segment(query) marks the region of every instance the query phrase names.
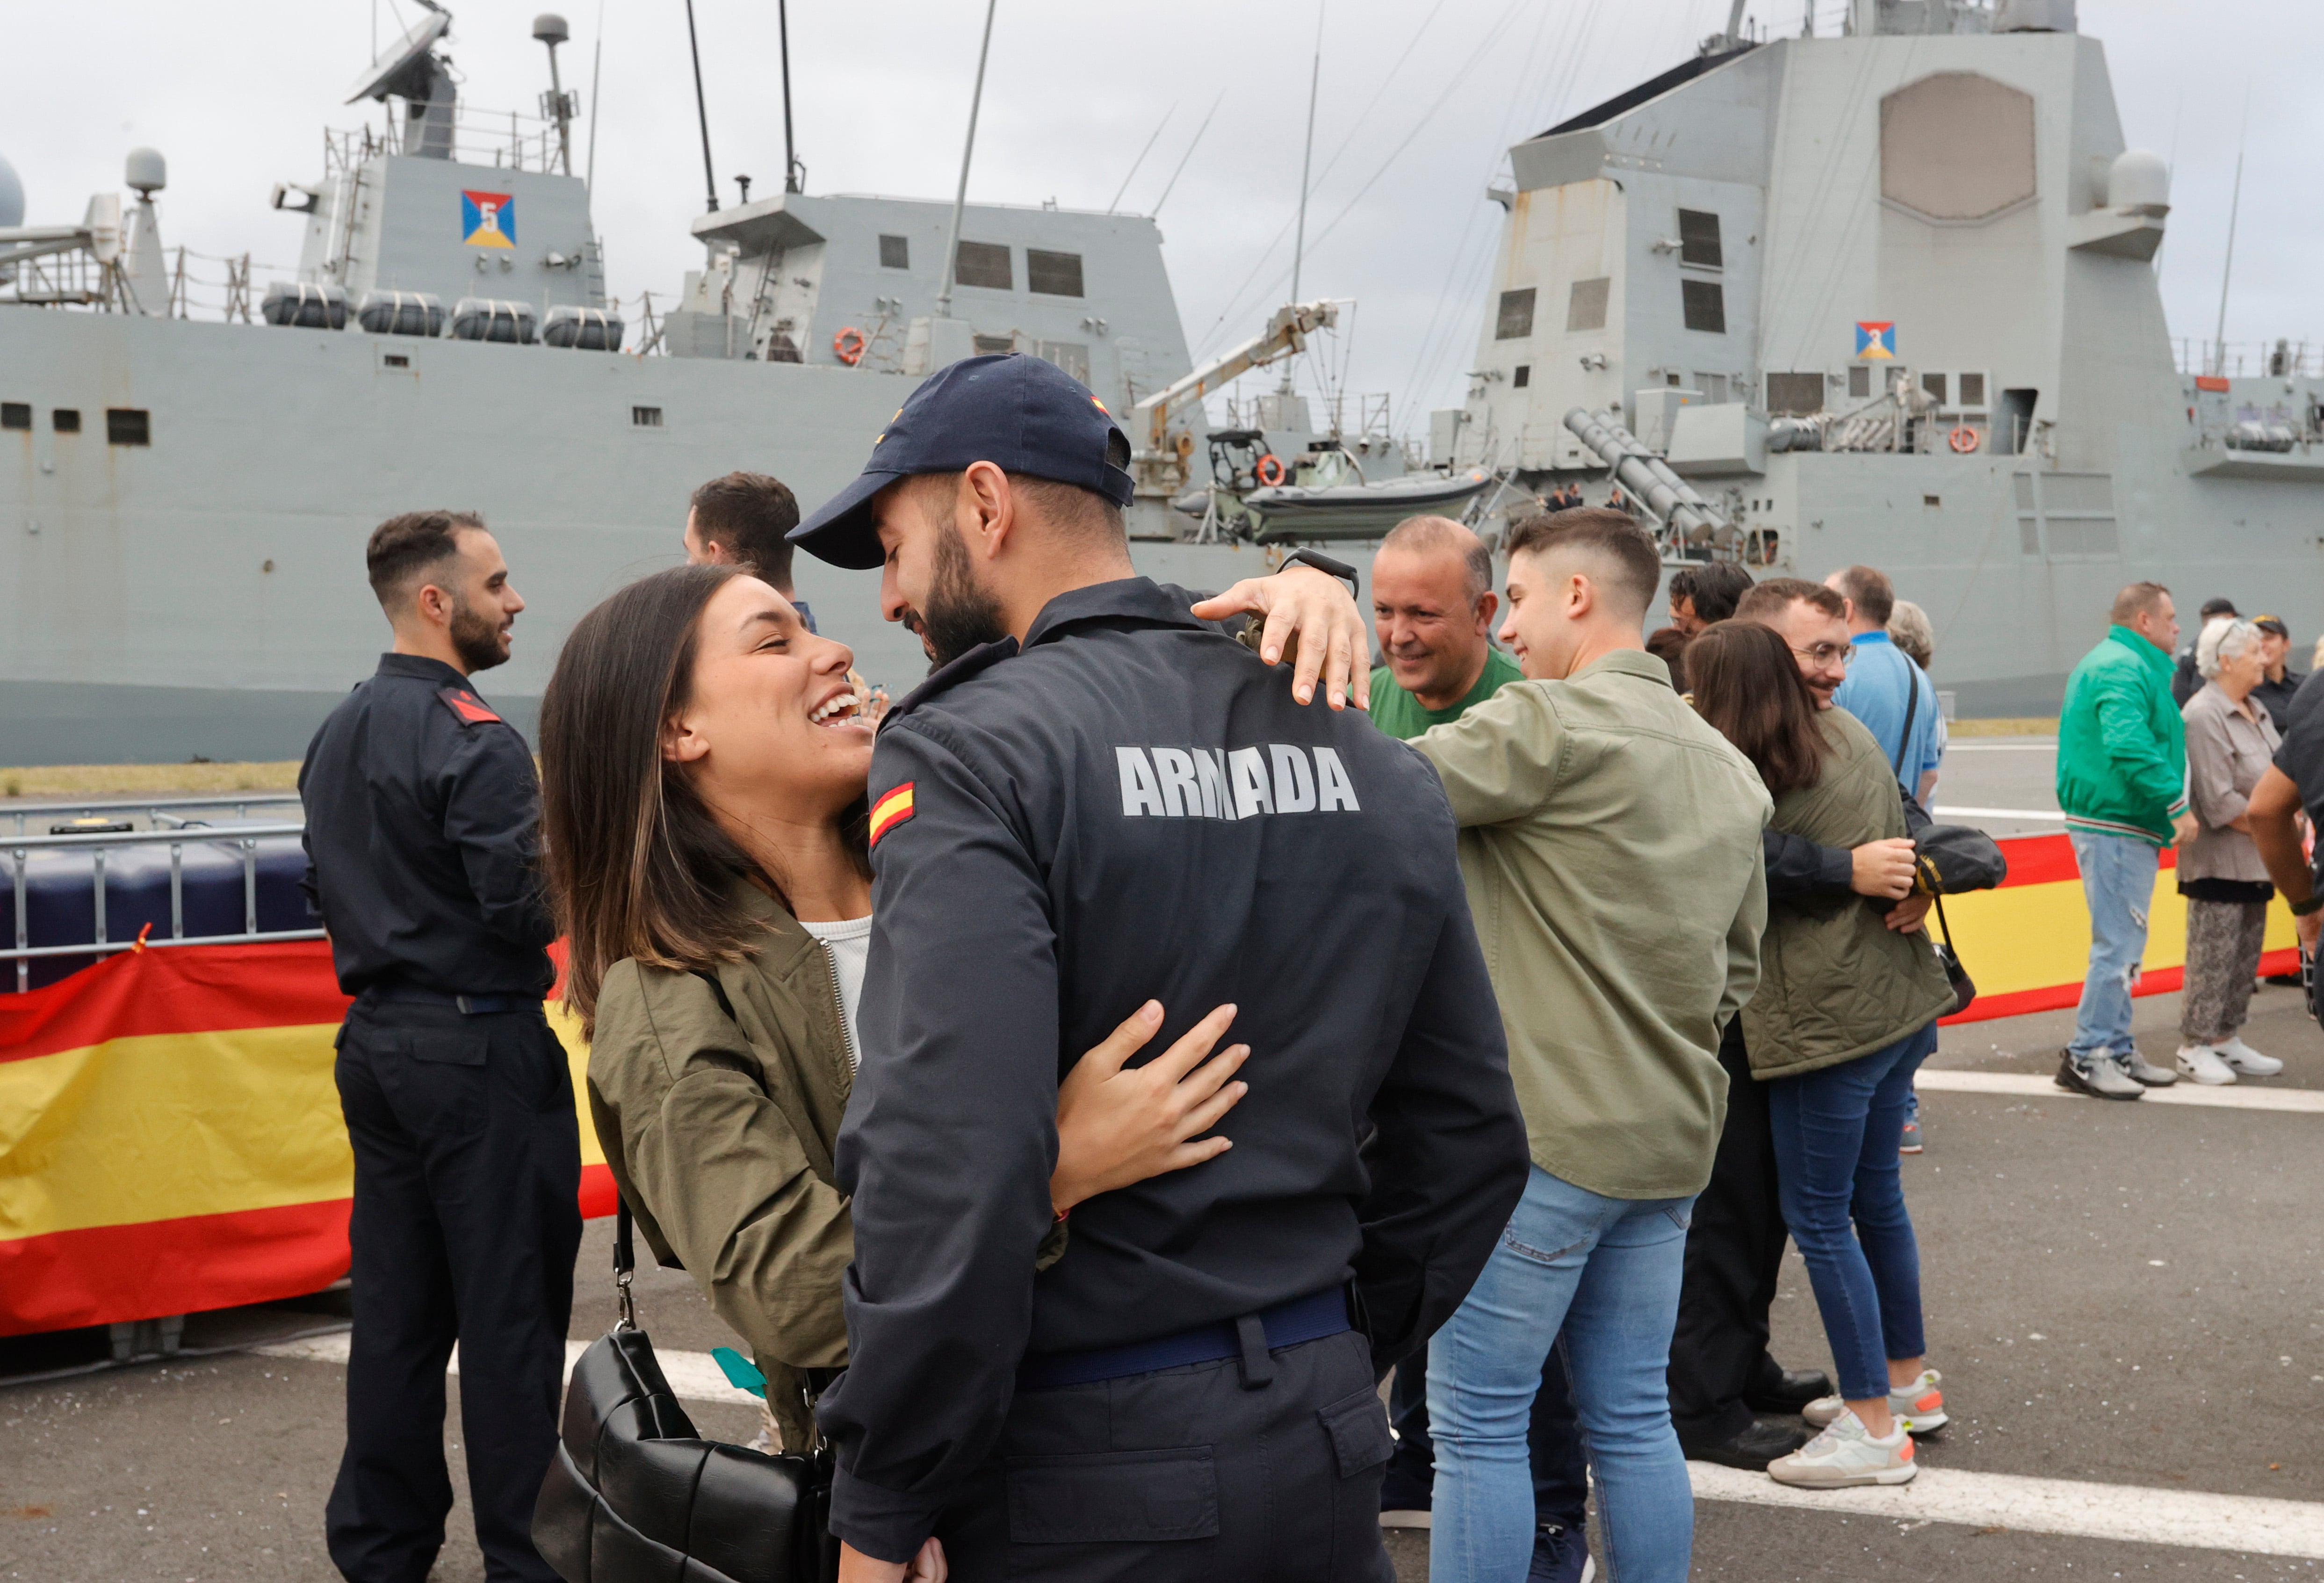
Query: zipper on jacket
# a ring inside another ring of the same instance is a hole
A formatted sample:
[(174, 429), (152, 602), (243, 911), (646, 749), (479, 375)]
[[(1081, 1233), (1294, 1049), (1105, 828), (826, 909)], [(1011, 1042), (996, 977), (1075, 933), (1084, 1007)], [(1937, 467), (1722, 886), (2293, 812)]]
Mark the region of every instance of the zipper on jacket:
[(830, 943), (817, 940), (816, 943), (825, 955), (843, 1041), (843, 1050), (847, 1058), (850, 1075), (858, 1069), (860, 1059), (855, 1049), (853, 1031), (846, 1012), (835, 953)]

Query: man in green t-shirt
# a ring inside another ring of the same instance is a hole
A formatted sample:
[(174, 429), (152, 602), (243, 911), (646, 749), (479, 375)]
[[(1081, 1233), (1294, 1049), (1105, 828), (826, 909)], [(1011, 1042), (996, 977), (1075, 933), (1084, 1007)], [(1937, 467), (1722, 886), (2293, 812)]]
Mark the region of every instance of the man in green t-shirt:
[(1373, 672), (1370, 713), (1385, 734), (1407, 741), (1435, 725), (1449, 723), (1523, 674), (1515, 662), (1493, 646), (1490, 636), (1497, 609), (1491, 551), (1472, 531), (1447, 517), (1417, 515), (1400, 523), (1385, 538), (1373, 563), (1371, 584), (1377, 637), (1386, 663)]
[[(1445, 517), (1419, 515), (1397, 525), (1376, 553), (1371, 578), (1376, 632), (1386, 663), (1373, 671), (1370, 710), (1382, 732), (1406, 741), (1460, 716), (1523, 673), (1489, 639), (1498, 609), (1491, 551), (1471, 530)], [(1535, 1576), (1577, 1576), (1585, 1556), (1587, 1470), (1561, 1359), (1554, 1353), (1544, 1371), (1531, 1421), (1529, 1441), (1537, 1525)], [(1425, 1351), (1397, 1364), (1389, 1403), (1397, 1442), (1382, 1486), (1383, 1522), (1397, 1526), (1417, 1525), (1431, 1506), (1433, 1448), (1426, 1410)]]

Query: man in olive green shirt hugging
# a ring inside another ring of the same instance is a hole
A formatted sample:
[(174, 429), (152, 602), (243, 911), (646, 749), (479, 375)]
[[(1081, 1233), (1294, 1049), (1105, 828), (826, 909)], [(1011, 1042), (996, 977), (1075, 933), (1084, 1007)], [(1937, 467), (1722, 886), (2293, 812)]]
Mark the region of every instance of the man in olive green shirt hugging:
[(1522, 675), (1516, 664), (1493, 646), (1490, 635), (1497, 609), (1491, 551), (1471, 530), (1444, 516), (1416, 516), (1401, 523), (1386, 537), (1375, 557), (1370, 578), (1376, 633), (1385, 663), (1372, 671), (1370, 710), (1375, 724), (1386, 734), (1404, 740), (1452, 720)]
[[(1491, 549), (1472, 530), (1446, 517), (1424, 515), (1406, 519), (1388, 534), (1375, 558), (1370, 578), (1376, 633), (1386, 663), (1373, 671), (1369, 713), (1384, 734), (1406, 740), (1459, 717), (1524, 674), (1491, 641), (1497, 607)], [(1543, 1369), (1527, 1438), (1537, 1531), (1532, 1575), (1554, 1578), (1579, 1575), (1586, 1551), (1587, 1471), (1563, 1362), (1553, 1356)], [(1427, 1423), (1425, 1350), (1397, 1363), (1388, 1404), (1397, 1443), (1382, 1485), (1383, 1525), (1421, 1526), (1432, 1503), (1434, 1450)]]
[(1531, 518), (1509, 530), (1508, 617), (1502, 629), (1525, 677), (1412, 742), (1438, 768), (1461, 829), (1460, 861), (1504, 1023), (1534, 1167), (1519, 1208), (1467, 1300), (1430, 1343), (1428, 1405), (1437, 1463), (1430, 1574), (1441, 1583), (1522, 1577), (1533, 1542), (1533, 1501), (1526, 1469), (1527, 1411), (1550, 1344), (1563, 1333), (1600, 1497), (1609, 1573), (1629, 1583), (1679, 1583), (1689, 1572), (1692, 1505), (1685, 1464), (1669, 1419), (1665, 1378), (1692, 1200), (1708, 1180), (1725, 1108), (1727, 1077), (1716, 1056), (1722, 1030), (1756, 988), (1767, 906), (1760, 838), (1773, 805), (1748, 762), (1672, 690), (1665, 664), (1643, 651), (1642, 625), (1662, 571), (1654, 542), (1624, 514), (1584, 509)]

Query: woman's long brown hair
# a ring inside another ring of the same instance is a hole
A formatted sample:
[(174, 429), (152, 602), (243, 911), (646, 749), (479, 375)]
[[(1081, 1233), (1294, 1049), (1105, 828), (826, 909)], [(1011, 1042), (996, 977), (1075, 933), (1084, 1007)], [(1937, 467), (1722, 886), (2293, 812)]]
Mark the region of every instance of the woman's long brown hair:
[(720, 564), (672, 569), (632, 584), (588, 612), (568, 636), (543, 698), (540, 718), (544, 862), (549, 893), (569, 947), (564, 1000), (593, 1038), (597, 998), (606, 970), (627, 957), (652, 966), (689, 970), (742, 959), (756, 949), (761, 926), (734, 909), (728, 895), (735, 875), (753, 875), (780, 895), (780, 887), (740, 849), (710, 816), (683, 770), (662, 758), (665, 724), (688, 706), (701, 613), (721, 587), (743, 571)]
[(1729, 619), (1712, 624), (1697, 635), (1685, 650), (1684, 663), (1696, 710), (1751, 761), (1772, 798), (1814, 784), (1821, 777), (1830, 745), (1817, 722), (1815, 699), (1800, 674), (1788, 643), (1773, 629), (1757, 622)]

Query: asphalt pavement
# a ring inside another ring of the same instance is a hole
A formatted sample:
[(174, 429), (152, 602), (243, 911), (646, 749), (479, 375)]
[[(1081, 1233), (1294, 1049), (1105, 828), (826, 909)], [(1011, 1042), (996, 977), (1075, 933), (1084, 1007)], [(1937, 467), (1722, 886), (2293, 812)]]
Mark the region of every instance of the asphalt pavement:
[[(1745, 1583), (1908, 1576), (1919, 1583), (2100, 1578), (2241, 1580), (2317, 1576), (2324, 1532), (2324, 1310), (2319, 1302), (2324, 1116), (2311, 1111), (2106, 1103), (2056, 1091), (1971, 1092), (1941, 1087), (1949, 1073), (2048, 1078), (2072, 1015), (2056, 1013), (1947, 1028), (1922, 1098), (1928, 1152), (1905, 1162), (1908, 1197), (1921, 1239), (1929, 1345), (1956, 1422), (1922, 1443), (1923, 1483), (1845, 1510), (1766, 1504), (1774, 1487), (1737, 1474), (1696, 1504), (1695, 1577)], [(344, 1292), (288, 1303), (191, 1318), (184, 1343), (208, 1355), (42, 1380), (23, 1377), (97, 1361), (105, 1340), (88, 1332), (0, 1341), (0, 1580), (328, 1579), (320, 1515), (341, 1449), (343, 1367), (242, 1349), (338, 1322)], [(2237, 1085), (2244, 1097), (2324, 1092), (2324, 1039), (2292, 989), (2262, 989), (2246, 1038), (2289, 1063), (2282, 1078)], [(1938, 799), (1974, 807), (2047, 809), (2045, 754), (1962, 755), (1958, 743)], [(696, 1354), (735, 1342), (684, 1273), (641, 1272), (638, 1315), (659, 1348)], [(1788, 1366), (1831, 1366), (1804, 1268), (1788, 1258), (1775, 1315), (1775, 1355)], [(595, 1222), (577, 1262), (574, 1338), (591, 1339), (613, 1321), (609, 1222)], [(2059, 1532), (2018, 1497), (2035, 1480), (2063, 1481), (2087, 1495), (2079, 1532)], [(457, 1583), (483, 1578), (461, 1493), (434, 1579)], [(2152, 1057), (2174, 1048), (2177, 995), (2136, 1001), (2137, 1032)], [(704, 1401), (688, 1406), (706, 1435), (744, 1441), (757, 1428), (750, 1408)], [(1425, 1532), (1388, 1536), (1402, 1583), (1426, 1578)], [(456, 1487), (463, 1475), (456, 1379), (445, 1432)], [(2295, 1553), (2261, 1553), (2255, 1537), (2273, 1520)]]

